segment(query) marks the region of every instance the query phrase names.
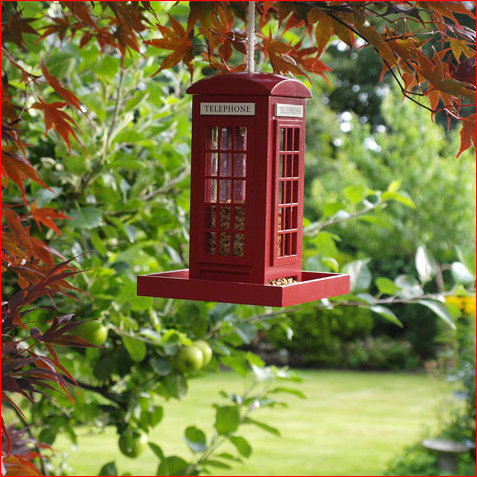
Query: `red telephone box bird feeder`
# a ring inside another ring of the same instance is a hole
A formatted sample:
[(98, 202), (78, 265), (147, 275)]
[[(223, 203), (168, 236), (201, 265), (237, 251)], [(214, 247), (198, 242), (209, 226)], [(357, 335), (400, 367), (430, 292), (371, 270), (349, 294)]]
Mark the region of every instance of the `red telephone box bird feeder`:
[(302, 271), (302, 256), (305, 126), (305, 100), (312, 94), (301, 82), (278, 75), (263, 73), (233, 73), (199, 80), (186, 91), (193, 95), (190, 228), (190, 268), (147, 275), (138, 277), (138, 295), (160, 297), (281, 307), (303, 303), (349, 292), (349, 275)]

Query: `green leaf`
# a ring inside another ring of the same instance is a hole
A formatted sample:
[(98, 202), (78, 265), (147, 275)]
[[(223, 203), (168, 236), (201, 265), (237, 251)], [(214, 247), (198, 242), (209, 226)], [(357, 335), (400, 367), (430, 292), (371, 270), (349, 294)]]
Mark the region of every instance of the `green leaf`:
[(177, 456), (170, 456), (162, 460), (157, 470), (157, 475), (162, 476), (179, 476), (188, 475), (189, 465), (185, 460)]
[(456, 327), (450, 312), (444, 304), (438, 301), (434, 300), (422, 299), (414, 300), (413, 299), (412, 303), (416, 303), (425, 306), (435, 313), (438, 316), (446, 322), (452, 329), (456, 329)]
[(247, 417), (243, 420), (244, 424), (251, 424), (256, 426), (266, 431), (267, 432), (276, 436), (280, 436), (280, 431), (276, 428), (260, 421), (255, 420)]
[(160, 376), (164, 376), (169, 374), (170, 373), (172, 368), (170, 363), (166, 360), (162, 358), (158, 357), (153, 357), (150, 361), (150, 363), (155, 372)]
[(83, 207), (80, 209), (74, 209), (68, 212), (67, 215), (71, 216), (74, 220), (71, 221), (69, 225), (73, 228), (88, 229), (92, 229), (97, 227), (101, 224), (102, 220), (102, 214), (100, 210), (94, 208), (88, 207)]
[(187, 393), (187, 381), (182, 375), (178, 374), (169, 374), (163, 378), (163, 384), (165, 388), (171, 397), (178, 399), (183, 399)]
[(381, 294), (394, 295), (402, 289), (396, 285), (393, 281), (387, 278), (383, 277), (378, 277), (375, 281), (375, 283), (378, 289)]
[(453, 278), (456, 283), (465, 284), (470, 284), (474, 282), (475, 278), (471, 271), (461, 262), (453, 262), (451, 266), (451, 273)]
[(336, 259), (338, 255), (338, 251), (335, 243), (336, 235), (325, 231), (321, 231), (313, 240), (315, 246), (320, 255)]
[(323, 214), (327, 217), (333, 216), (336, 213), (340, 210), (344, 209), (347, 205), (341, 202), (334, 202), (332, 203), (327, 203), (323, 205)]
[(240, 455), (247, 458), (251, 455), (252, 451), (252, 448), (246, 439), (240, 436), (231, 436), (229, 439), (231, 443), (235, 446)]
[(224, 435), (230, 434), (234, 432), (238, 429), (240, 422), (240, 414), (238, 406), (217, 406), (216, 411), (215, 428), (219, 434)]
[(419, 283), (415, 277), (411, 275), (399, 275), (395, 280), (395, 284), (401, 289), (398, 293), (400, 297), (406, 298), (410, 298), (422, 295), (423, 291)]
[(133, 96), (126, 102), (125, 111), (129, 111), (134, 108), (147, 98), (149, 94), (147, 91), (138, 91), (140, 92), (135, 92)]
[(204, 466), (209, 466), (224, 469), (231, 469), (231, 466), (223, 462), (216, 459), (209, 459), (211, 460), (207, 460), (204, 464)]
[(263, 367), (265, 364), (263, 360), (257, 355), (249, 351), (246, 354), (246, 358), (249, 364), (252, 365), (259, 367)]
[(239, 375), (244, 376), (248, 373), (249, 369), (246, 359), (243, 354), (235, 353), (230, 356), (221, 356), (219, 359), (222, 364), (235, 370)]
[(242, 322), (238, 322), (233, 325), (236, 332), (241, 339), (245, 344), (250, 344), (255, 336), (256, 332), (256, 326), (251, 323)]
[(402, 181), (400, 180), (393, 180), (389, 185), (387, 189), (387, 191), (392, 192), (396, 192), (400, 189)]
[(367, 188), (363, 185), (357, 185), (355, 186), (349, 186), (344, 189), (343, 192), (346, 197), (350, 202), (354, 204), (358, 204), (360, 202), (366, 197), (367, 193)]
[(103, 256), (105, 256), (107, 251), (105, 243), (99, 236), (96, 230), (91, 228), (88, 235), (95, 249)]
[(162, 421), (164, 413), (162, 406), (152, 406), (152, 409), (147, 412), (148, 421), (151, 427), (155, 427), (157, 425)]
[(415, 208), (415, 205), (411, 198), (409, 197), (407, 193), (403, 192), (400, 193), (396, 192), (386, 191), (382, 193), (381, 197), (383, 201), (395, 200), (411, 208)]
[(157, 444), (149, 442), (148, 444), (151, 449), (156, 456), (161, 460), (164, 458), (164, 454), (162, 450)]
[(357, 217), (357, 219), (366, 222), (388, 229), (392, 229), (393, 226), (389, 219), (384, 216), (367, 215), (364, 215)]
[(369, 258), (364, 260), (359, 260), (350, 262), (343, 267), (343, 272), (350, 274), (350, 291), (355, 292), (364, 291), (368, 289), (371, 283), (372, 277), (371, 273), (369, 269), (366, 264), (369, 262)]
[(115, 476), (119, 475), (118, 472), (115, 462), (116, 461), (111, 461), (102, 466), (98, 474), (98, 476)]
[(122, 336), (123, 343), (131, 358), (135, 362), (139, 362), (143, 361), (147, 353), (147, 347), (144, 342), (131, 337), (126, 336)]
[(419, 246), (416, 253), (415, 260), (415, 264), (418, 275), (421, 283), (426, 283), (435, 275), (436, 271), (436, 265), (435, 260), (431, 253), (423, 246)]
[(273, 389), (269, 392), (274, 394), (277, 393), (286, 393), (294, 395), (302, 399), (306, 399), (306, 397), (304, 393), (298, 390), (292, 388), (282, 387), (278, 387)]
[(194, 426), (189, 426), (185, 431), (185, 439), (186, 443), (192, 452), (197, 453), (203, 452), (207, 449), (206, 438), (204, 432)]
[(403, 327), (402, 323), (394, 313), (389, 309), (383, 306), (379, 305), (375, 305), (370, 307), (371, 310), (380, 315), (389, 321), (399, 326), (399, 327)]

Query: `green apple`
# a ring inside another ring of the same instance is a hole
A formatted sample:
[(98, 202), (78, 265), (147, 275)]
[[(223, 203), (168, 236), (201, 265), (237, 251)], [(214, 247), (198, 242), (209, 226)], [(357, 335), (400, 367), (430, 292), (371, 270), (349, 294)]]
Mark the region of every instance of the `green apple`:
[(208, 343), (204, 340), (199, 340), (193, 343), (193, 345), (197, 347), (202, 351), (203, 355), (203, 366), (206, 366), (210, 361), (212, 357), (212, 350)]
[(190, 346), (186, 346), (180, 349), (179, 353), (177, 355), (175, 360), (177, 368), (180, 372), (185, 373), (199, 370), (203, 365), (204, 361), (204, 357), (203, 353), (199, 347), (192, 345)]
[(146, 434), (139, 430), (129, 430), (122, 434), (119, 440), (119, 447), (122, 453), (126, 456), (132, 458), (137, 458), (146, 448), (148, 443), (148, 439)]
[(73, 330), (73, 333), (79, 336), (90, 343), (97, 346), (103, 346), (106, 341), (108, 334), (108, 330), (101, 322), (95, 321), (89, 321), (80, 325)]

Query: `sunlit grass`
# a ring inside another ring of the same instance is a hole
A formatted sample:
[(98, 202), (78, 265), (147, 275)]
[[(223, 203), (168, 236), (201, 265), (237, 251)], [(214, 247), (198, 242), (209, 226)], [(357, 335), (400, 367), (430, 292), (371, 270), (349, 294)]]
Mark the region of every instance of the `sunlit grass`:
[[(418, 439), (424, 428), (434, 428), (437, 423), (437, 406), (442, 398), (441, 385), (423, 374), (373, 373), (326, 371), (298, 372), (305, 380), (296, 386), (308, 396), (306, 400), (286, 395), (283, 400), (289, 404), (287, 408), (258, 410), (253, 417), (280, 429), (282, 437), (275, 437), (260, 429), (248, 425), (241, 428), (240, 434), (248, 439), (253, 448), (252, 456), (242, 464), (236, 464), (232, 470), (217, 469), (217, 475), (382, 475), (386, 462), (398, 453), (402, 447)], [(230, 392), (244, 391), (247, 381), (232, 373), (221, 373), (190, 381), (188, 396), (182, 401), (171, 401), (165, 404), (165, 418), (150, 435), (150, 440), (159, 444), (167, 455), (174, 454), (189, 457), (190, 453), (182, 439), (185, 428), (190, 425), (196, 425), (210, 434), (215, 414), (212, 403), (223, 401), (218, 394), (222, 388)], [(120, 473), (129, 472), (133, 475), (155, 475), (158, 463), (157, 459), (149, 449), (139, 459), (131, 460), (121, 455), (117, 447), (117, 436), (113, 428), (105, 434), (88, 436), (85, 429), (78, 431), (81, 435), (77, 451), (73, 452), (68, 441), (59, 438), (54, 447), (59, 451), (68, 451), (71, 455), (69, 463), (74, 470), (73, 475), (97, 475), (103, 463), (115, 460)]]

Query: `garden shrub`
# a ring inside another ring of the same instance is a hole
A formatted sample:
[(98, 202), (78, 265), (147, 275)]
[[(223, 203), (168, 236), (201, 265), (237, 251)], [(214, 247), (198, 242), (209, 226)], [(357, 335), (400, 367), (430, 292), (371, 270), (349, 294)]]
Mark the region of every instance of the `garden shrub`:
[(292, 359), (302, 365), (314, 365), (336, 367), (346, 366), (344, 359), (344, 349), (345, 343), (354, 341), (359, 338), (363, 338), (369, 335), (373, 326), (373, 319), (369, 310), (357, 308), (350, 309), (316, 310), (310, 308), (305, 312), (293, 315), (292, 320), (293, 338), (289, 340), (284, 329), (278, 326), (272, 328), (266, 337), (277, 347), (286, 349), (292, 354)]
[(359, 340), (349, 344), (345, 349), (346, 362), (349, 367), (355, 369), (384, 370), (408, 370), (416, 368), (419, 363), (418, 357), (414, 354), (410, 343), (402, 340), (394, 340), (384, 336), (379, 337), (368, 337), (363, 340)]

